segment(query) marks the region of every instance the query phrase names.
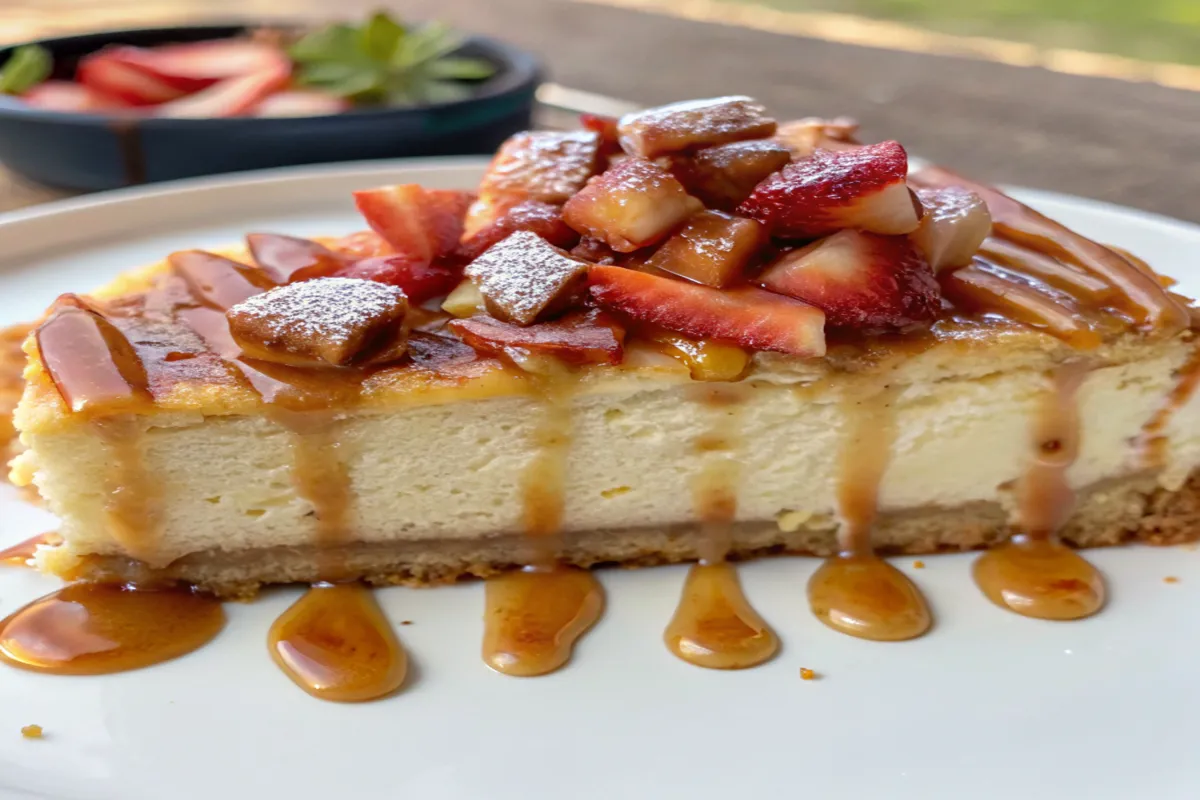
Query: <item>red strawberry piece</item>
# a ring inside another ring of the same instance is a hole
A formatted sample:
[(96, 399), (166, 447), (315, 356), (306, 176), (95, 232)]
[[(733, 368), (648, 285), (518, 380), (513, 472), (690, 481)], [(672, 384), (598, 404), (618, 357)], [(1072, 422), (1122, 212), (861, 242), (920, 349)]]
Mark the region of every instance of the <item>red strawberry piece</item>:
[(180, 98), (184, 95), (184, 91), (137, 67), (127, 63), (123, 54), (133, 48), (118, 47), (103, 50), (85, 57), (80, 61), (76, 75), (77, 81), (85, 86), (134, 106), (156, 105)]
[(412, 304), (416, 305), (435, 297), (445, 296), (461, 281), (461, 271), (441, 264), (412, 259), (404, 254), (369, 258), (344, 266), (333, 274), (337, 277), (355, 278), (393, 285), (403, 290)]
[(765, 179), (738, 208), (739, 214), (757, 219), (767, 225), (773, 235), (784, 238), (812, 238), (826, 235), (845, 228), (857, 228), (881, 234), (906, 234), (916, 229), (920, 220), (920, 207), (906, 185), (907, 155), (900, 143), (887, 141), (844, 151), (817, 150), (810, 157), (792, 163)]
[(600, 305), (641, 322), (646, 322), (699, 339), (722, 340), (755, 350), (770, 350), (805, 357), (819, 357), (825, 354), (824, 313), (814, 306), (752, 287), (722, 290), (614, 266), (593, 266), (589, 272), (590, 293)]
[(122, 62), (184, 92), (197, 91), (225, 79), (266, 72), (276, 72), (289, 69), (287, 56), (277, 47), (248, 39), (225, 39), (164, 46), (148, 49), (128, 47), (115, 52)]
[(276, 234), (255, 233), (246, 236), (247, 245), (256, 264), (279, 284), (293, 283), (314, 278), (330, 276), (347, 264), (343, 257), (326, 247), (312, 240)]
[(401, 184), (354, 192), (356, 206), (367, 222), (398, 254), (427, 262), (450, 255), (457, 249), (463, 230), (463, 221), (467, 210), (474, 198), (471, 193), (457, 190), (430, 190), (416, 184)]
[(159, 116), (175, 118), (232, 117), (246, 114), (265, 98), (286, 84), (290, 75), (290, 65), (285, 64), (265, 70), (219, 81), (193, 94), (162, 104), (156, 112)]
[(484, 316), (450, 321), (447, 327), (459, 334), (465, 342), (481, 352), (493, 355), (519, 356), (522, 352), (550, 356), (572, 364), (620, 364), (623, 354), (624, 328), (607, 313), (595, 309), (588, 311), (573, 312), (557, 320), (523, 327)]
[(770, 291), (801, 300), (823, 309), (829, 325), (862, 328), (901, 326), (933, 320), (940, 310), (940, 290), (929, 265), (906, 237), (889, 236), (846, 230), (802, 248), (786, 252), (759, 276), (759, 283)]
[(360, 231), (346, 236), (331, 245), (331, 249), (343, 256), (356, 260), (377, 256), (391, 255), (395, 253), (394, 249), (374, 231)]
[(580, 117), (580, 123), (583, 128), (596, 133), (600, 135), (602, 145), (617, 145), (618, 135), (618, 120), (613, 117), (588, 113), (582, 113)]
[(260, 117), (294, 117), (317, 116), (341, 113), (350, 109), (351, 105), (346, 99), (324, 92), (312, 90), (285, 90), (273, 94), (265, 98), (251, 109), (250, 115)]
[(579, 235), (563, 221), (561, 207), (537, 201), (525, 201), (511, 208), (498, 220), (467, 239), (459, 248), (457, 257), (465, 261), (472, 261), (493, 245), (518, 231), (531, 231), (551, 244), (561, 248), (570, 248), (579, 242)]
[(51, 80), (38, 84), (20, 95), (21, 99), (30, 106), (45, 110), (78, 113), (97, 113), (127, 108), (129, 104), (76, 82)]

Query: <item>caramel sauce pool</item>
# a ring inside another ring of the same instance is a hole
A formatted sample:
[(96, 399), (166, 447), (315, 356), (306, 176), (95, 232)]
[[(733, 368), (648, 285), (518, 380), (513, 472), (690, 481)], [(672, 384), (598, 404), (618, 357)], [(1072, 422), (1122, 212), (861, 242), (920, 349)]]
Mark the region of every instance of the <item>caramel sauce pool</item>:
[(683, 660), (698, 666), (716, 669), (740, 669), (754, 666), (769, 660), (778, 650), (780, 641), (765, 621), (750, 605), (744, 595), (734, 566), (726, 562), (712, 564), (700, 563), (690, 567), (678, 607), (664, 634), (664, 640), (669, 650)]
[(1076, 395), (1088, 371), (1084, 364), (1070, 364), (1053, 373), (1052, 386), (1041, 401), (1032, 429), (1031, 458), (1017, 488), (1019, 525), (1022, 533), (1007, 543), (983, 553), (974, 563), (973, 576), (984, 595), (1001, 607), (1029, 617), (1056, 620), (1080, 619), (1096, 613), (1104, 605), (1106, 594), (1103, 578), (1093, 565), (1059, 541), (1057, 532), (1070, 516), (1076, 499), (1065, 474), (1077, 457), (1079, 446), (1079, 422)]
[(111, 584), (80, 584), (70, 585), (33, 602), (0, 621), (0, 660), (20, 668), (51, 674), (92, 675), (122, 672), (154, 665), (190, 653), (215, 638), (226, 622), (223, 608), (215, 598), (183, 589), (142, 589)]
[(320, 699), (338, 702), (360, 702), (380, 698), (395, 692), (403, 684), (407, 671), (407, 656), (370, 590), (358, 584), (322, 584), (311, 588), (272, 624), (268, 637), (269, 650), (274, 661), (301, 689)]
[(928, 631), (933, 620), (922, 593), (903, 573), (874, 554), (870, 534), (877, 514), (879, 487), (888, 464), (896, 430), (893, 403), (898, 393), (886, 388), (868, 397), (846, 399), (847, 428), (839, 453), (837, 497), (841, 526), (839, 533), (839, 554), (826, 560), (809, 579), (807, 594), (813, 615), (830, 628), (859, 638), (881, 641), (897, 641), (917, 638)]
[(549, 569), (528, 569), (496, 576), (486, 581), (483, 653), (484, 662), (497, 671), (512, 676), (536, 676), (555, 671), (570, 659), (575, 643), (600, 617), (604, 604), (603, 589), (590, 571), (571, 567), (560, 566)]

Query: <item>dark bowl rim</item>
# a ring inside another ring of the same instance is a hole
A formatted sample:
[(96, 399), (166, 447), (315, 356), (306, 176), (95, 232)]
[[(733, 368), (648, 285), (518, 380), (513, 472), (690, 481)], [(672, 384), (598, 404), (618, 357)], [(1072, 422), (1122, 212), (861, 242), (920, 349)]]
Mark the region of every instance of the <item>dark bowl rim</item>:
[[(0, 118), (21, 119), (69, 125), (89, 125), (127, 122), (142, 127), (177, 129), (209, 126), (264, 125), (328, 119), (399, 116), (467, 107), (528, 89), (532, 90), (543, 81), (544, 68), (532, 53), (501, 40), (485, 35), (467, 33), (462, 44), (480, 46), (502, 64), (502, 73), (489, 81), (496, 84), (485, 91), (462, 100), (397, 107), (359, 108), (333, 114), (279, 117), (221, 117), (169, 118), (130, 113), (85, 113), (54, 111), (0, 102)], [(282, 27), (312, 25), (301, 21), (283, 19), (265, 20), (230, 19), (210, 21), (205, 23), (109, 29), (9, 43), (0, 46), (0, 57), (26, 45), (39, 45), (53, 51), (56, 44), (83, 39), (115, 39), (128, 35), (163, 34), (165, 39), (173, 31), (223, 31), (261, 27)]]

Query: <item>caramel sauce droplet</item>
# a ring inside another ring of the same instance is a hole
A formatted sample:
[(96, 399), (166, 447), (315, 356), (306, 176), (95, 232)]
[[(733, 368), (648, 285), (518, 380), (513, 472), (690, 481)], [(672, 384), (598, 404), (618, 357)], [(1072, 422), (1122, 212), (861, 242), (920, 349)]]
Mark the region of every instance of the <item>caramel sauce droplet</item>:
[(711, 419), (708, 429), (692, 444), (701, 465), (692, 485), (694, 511), (701, 525), (700, 563), (690, 567), (677, 608), (663, 635), (668, 650), (683, 660), (698, 666), (715, 669), (737, 669), (751, 667), (769, 660), (778, 651), (779, 639), (762, 617), (752, 608), (744, 594), (734, 565), (724, 561), (732, 542), (732, 528), (736, 515), (741, 466), (735, 454), (741, 443), (737, 425), (744, 394), (738, 385), (694, 387), (693, 399), (704, 407)]
[(30, 566), (38, 547), (42, 545), (58, 545), (63, 539), (55, 532), (47, 532), (33, 537), (4, 549), (0, 549), (0, 564), (15, 566)]
[(27, 605), (0, 622), (0, 660), (27, 670), (64, 675), (91, 675), (123, 672), (153, 665), (190, 653), (213, 639), (225, 625), (224, 609), (214, 597), (184, 589), (145, 589), (119, 585), (74, 583)]
[(877, 513), (879, 487), (888, 464), (896, 432), (895, 417), (892, 406), (898, 392), (886, 388), (866, 398), (850, 397), (846, 403), (847, 428), (839, 453), (838, 506), (842, 524), (839, 533), (840, 554), (826, 560), (810, 578), (807, 591), (810, 608), (820, 621), (833, 629), (860, 638), (881, 641), (897, 641), (915, 638), (930, 630), (932, 618), (922, 593), (903, 573), (874, 554), (870, 535)]
[(972, 572), (977, 585), (993, 603), (1025, 616), (1056, 620), (1079, 619), (1096, 613), (1104, 604), (1106, 592), (1102, 576), (1090, 563), (1058, 540), (1057, 533), (1073, 512), (1075, 497), (1065, 475), (1077, 457), (1079, 445), (1078, 391), (1089, 370), (1083, 362), (1061, 366), (1052, 376), (1052, 387), (1041, 400), (1032, 428), (1031, 456), (1017, 487), (1019, 527), (1024, 533), (978, 557)]
[(685, 661), (698, 666), (715, 669), (741, 669), (764, 663), (778, 652), (779, 640), (765, 621), (750, 605), (744, 595), (734, 566), (725, 562), (711, 564), (696, 564), (690, 568), (678, 607), (664, 634), (664, 640), (669, 650)]
[(987, 598), (999, 606), (1029, 617), (1052, 620), (1070, 620), (1083, 618), (1098, 612), (1104, 604), (1106, 592), (1103, 578), (1095, 567), (1074, 551), (1060, 542), (1050, 539), (1016, 536), (1011, 540), (981, 555), (973, 565), (973, 577)]
[(300, 688), (317, 698), (337, 702), (361, 702), (380, 698), (395, 692), (403, 683), (407, 670), (407, 657), (392, 628), (370, 590), (358, 584), (315, 585), (271, 625), (268, 641), (272, 659)]
[(881, 641), (898, 641), (916, 638), (928, 631), (932, 624), (932, 618), (925, 601), (917, 587), (902, 573), (890, 564), (872, 554), (844, 554), (826, 560), (810, 579), (808, 586), (808, 599), (813, 612), (821, 622), (833, 629), (860, 638)]
[(514, 676), (537, 676), (555, 671), (570, 659), (575, 642), (599, 619), (604, 605), (603, 590), (590, 571), (562, 566), (549, 569), (528, 569), (491, 578), (485, 584), (485, 626), (482, 657), (490, 667), (501, 673)]

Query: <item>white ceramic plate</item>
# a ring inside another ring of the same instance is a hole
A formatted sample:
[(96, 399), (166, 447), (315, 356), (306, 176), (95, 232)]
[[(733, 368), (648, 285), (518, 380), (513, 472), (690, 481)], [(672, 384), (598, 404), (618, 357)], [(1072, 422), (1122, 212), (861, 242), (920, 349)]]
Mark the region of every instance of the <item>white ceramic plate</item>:
[[(389, 589), (378, 592), (389, 618), (415, 622), (398, 630), (415, 668), (400, 695), (364, 706), (322, 703), (302, 693), (274, 666), (266, 650), (266, 630), (299, 590), (273, 590), (254, 603), (228, 605), (229, 625), (215, 643), (183, 659), (139, 672), (96, 678), (42, 676), (0, 667), (0, 799), (173, 800), (342, 797), (489, 800), (544, 798), (865, 798), (930, 799), (1194, 798), (1200, 794), (1200, 690), (1200, 551), (1138, 547), (1091, 553), (1110, 581), (1111, 602), (1099, 617), (1076, 623), (1037, 622), (995, 609), (972, 585), (968, 556), (931, 557), (925, 570), (912, 571), (910, 558), (896, 561), (922, 586), (936, 615), (936, 628), (921, 640), (897, 644), (860, 641), (828, 631), (808, 613), (804, 588), (817, 560), (783, 557), (744, 566), (741, 575), (750, 599), (781, 635), (783, 650), (771, 664), (741, 672), (711, 672), (679, 662), (660, 642), (685, 574), (682, 568), (602, 572), (608, 609), (565, 670), (540, 679), (515, 679), (492, 673), (480, 660), (482, 585), (431, 590)], [(55, 204), (0, 219), (0, 325), (34, 317), (60, 292), (97, 286), (122, 269), (157, 260), (173, 249), (219, 245), (254, 229), (296, 234), (339, 233), (361, 228), (348, 195), (353, 188), (407, 180), (447, 187), (474, 185), (482, 162), (459, 160), (323, 167), (194, 181)], [(1107, 205), (1024, 190), (1018, 196), (1089, 235), (1130, 249), (1181, 280), (1184, 293), (1200, 296), (1200, 228)], [(52, 528), (53, 518), (24, 504), (0, 486), (0, 547)], [(25, 569), (0, 569), (0, 617), (59, 584)], [(45, 727), (45, 740), (24, 740), (18, 730), (31, 722)], [(802, 665), (824, 676), (802, 682)]]

